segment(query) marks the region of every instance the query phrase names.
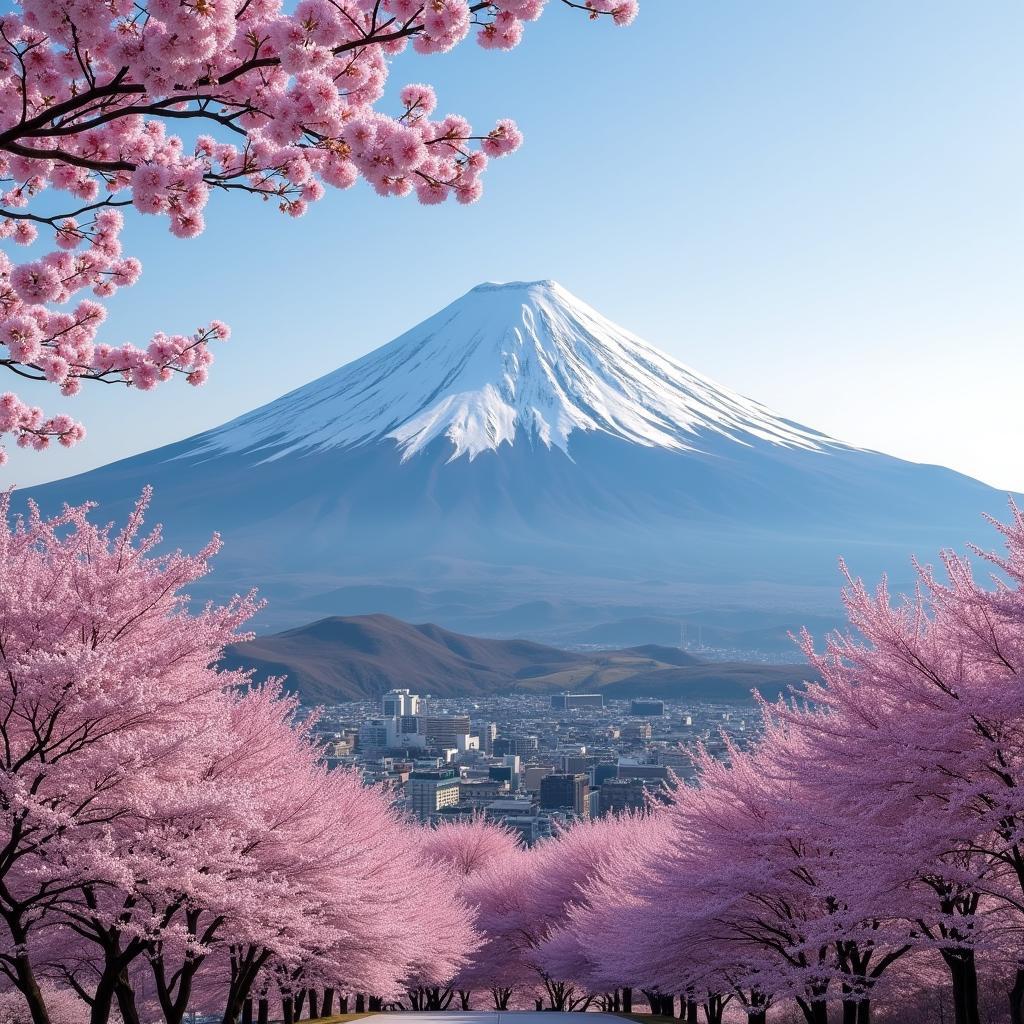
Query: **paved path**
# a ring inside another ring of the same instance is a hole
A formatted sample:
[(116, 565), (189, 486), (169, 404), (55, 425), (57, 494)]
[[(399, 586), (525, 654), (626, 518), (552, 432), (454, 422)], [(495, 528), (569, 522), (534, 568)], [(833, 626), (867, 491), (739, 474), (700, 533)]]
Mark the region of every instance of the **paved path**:
[(413, 1020), (418, 1024), (613, 1024), (624, 1024), (623, 1017), (597, 1012), (564, 1012), (560, 1013), (527, 1011), (501, 1011), (497, 1012), (448, 1010), (441, 1012), (419, 1012), (411, 1011), (373, 1014), (373, 1020), (389, 1019), (397, 1024), (404, 1021), (408, 1024)]

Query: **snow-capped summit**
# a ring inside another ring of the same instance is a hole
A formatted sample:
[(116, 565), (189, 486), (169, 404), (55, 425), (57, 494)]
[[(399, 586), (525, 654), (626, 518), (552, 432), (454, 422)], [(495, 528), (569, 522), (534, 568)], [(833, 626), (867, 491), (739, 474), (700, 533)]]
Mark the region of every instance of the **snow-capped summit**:
[(786, 421), (760, 405), (708, 380), (609, 320), (554, 281), (531, 282), (484, 283), (385, 346), (211, 433), (205, 440), (209, 450), (223, 452), (250, 451), (269, 459), (392, 438), (407, 460), (441, 437), (451, 442), (451, 459), (470, 458), (524, 438), (568, 453), (573, 432), (599, 432), (643, 446), (680, 451), (700, 450), (702, 433), (746, 443), (756, 439), (787, 447), (815, 449), (836, 444), (821, 434)]

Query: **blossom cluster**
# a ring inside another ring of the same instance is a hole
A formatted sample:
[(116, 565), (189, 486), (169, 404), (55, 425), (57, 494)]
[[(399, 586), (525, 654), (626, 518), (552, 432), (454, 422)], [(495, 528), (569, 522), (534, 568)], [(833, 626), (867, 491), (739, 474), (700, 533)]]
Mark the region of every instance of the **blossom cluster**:
[[(121, 208), (167, 218), (173, 236), (192, 239), (205, 229), (204, 212), (213, 192), (241, 191), (275, 202), (282, 212), (298, 218), (330, 188), (347, 189), (362, 177), (380, 196), (414, 195), (425, 204), (477, 201), (488, 160), (513, 152), (523, 139), (514, 122), (506, 119), (479, 133), (461, 116), (432, 117), (438, 100), (429, 85), (410, 85), (401, 91), (401, 108), (389, 114), (379, 109), (393, 58), (409, 45), (422, 54), (448, 51), (475, 30), (482, 47), (508, 50), (520, 41), (524, 24), (541, 16), (547, 0), (302, 0), (290, 9), (277, 0), (20, 0), (21, 13), (0, 16), (0, 237), (23, 246), (43, 245), (38, 232), (46, 232), (53, 250), (18, 266), (6, 255), (0, 265), (0, 341), (8, 350), (0, 362), (30, 378), (50, 381), (72, 396), (84, 380), (116, 380), (145, 389), (180, 372), (193, 385), (203, 384), (212, 356), (206, 342), (227, 337), (224, 327), (214, 323), (189, 337), (156, 335), (146, 350), (97, 343), (104, 308), (89, 300), (63, 311), (72, 296), (87, 288), (100, 300), (137, 281), (142, 266), (120, 252)], [(83, 435), (80, 425), (22, 416), (14, 430), (19, 442), (42, 448), (51, 435), (72, 444)], [(561, 0), (568, 6), (625, 25), (636, 15), (637, 0)], [(189, 119), (208, 132), (187, 143), (167, 125)]]

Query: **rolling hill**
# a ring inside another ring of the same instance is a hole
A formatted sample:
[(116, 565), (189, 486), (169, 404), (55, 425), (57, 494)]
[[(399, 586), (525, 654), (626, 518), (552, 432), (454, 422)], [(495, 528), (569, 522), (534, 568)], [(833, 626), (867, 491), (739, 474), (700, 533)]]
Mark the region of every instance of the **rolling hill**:
[(577, 653), (518, 639), (483, 639), (455, 633), (432, 624), (414, 625), (380, 614), (365, 616), (328, 618), (230, 647), (223, 662), (227, 668), (253, 668), (257, 679), (285, 675), (287, 687), (309, 704), (374, 699), (391, 688), (407, 687), (421, 693), (441, 697), (574, 691), (603, 692), (610, 700), (647, 696), (680, 699), (750, 700), (750, 690), (757, 687), (769, 700), (808, 677), (806, 667), (735, 663), (707, 663), (677, 648), (649, 645), (624, 650)]

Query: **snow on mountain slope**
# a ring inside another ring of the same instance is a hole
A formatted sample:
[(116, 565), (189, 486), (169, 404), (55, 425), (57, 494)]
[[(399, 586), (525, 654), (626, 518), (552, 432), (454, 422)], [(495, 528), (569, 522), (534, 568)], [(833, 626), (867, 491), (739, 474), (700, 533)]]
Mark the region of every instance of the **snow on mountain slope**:
[(645, 447), (681, 451), (700, 450), (702, 431), (745, 444), (755, 440), (808, 451), (847, 447), (781, 418), (762, 406), (715, 384), (616, 325), (553, 281), (483, 284), (389, 344), (206, 435), (200, 447), (210, 453), (256, 452), (261, 462), (290, 454), (350, 447), (385, 438), (395, 440), (405, 461), (444, 436), (452, 443), (452, 460), (513, 444), (518, 435), (567, 452), (573, 431), (601, 432)]

